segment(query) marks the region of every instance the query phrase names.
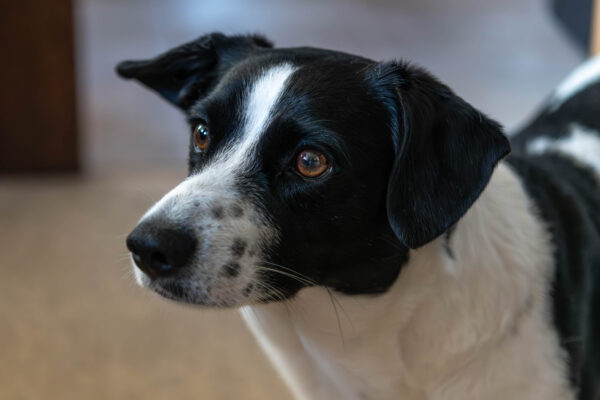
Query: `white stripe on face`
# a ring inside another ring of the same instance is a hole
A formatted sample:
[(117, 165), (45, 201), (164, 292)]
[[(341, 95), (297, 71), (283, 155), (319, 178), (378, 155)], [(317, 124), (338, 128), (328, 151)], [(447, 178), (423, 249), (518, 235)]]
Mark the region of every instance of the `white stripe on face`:
[[(295, 68), (289, 64), (283, 64), (266, 70), (249, 88), (244, 97), (241, 122), (234, 140), (225, 145), (200, 172), (189, 177), (168, 193), (146, 213), (142, 219), (160, 224), (182, 225), (192, 230), (200, 243), (192, 260), (186, 279), (181, 281), (188, 301), (232, 306), (246, 304), (265, 295), (256, 274), (265, 251), (277, 238), (277, 228), (269, 224), (261, 211), (252, 203), (246, 200), (236, 188), (236, 177), (242, 175), (246, 169), (250, 168), (256, 155), (255, 150), (271, 120), (276, 106)], [(149, 279), (136, 270), (138, 282), (143, 285), (149, 285)], [(232, 250), (235, 243), (243, 243), (241, 253), (236, 255)]]
[(242, 170), (252, 162), (252, 152), (267, 128), (273, 110), (285, 88), (286, 82), (294, 71), (294, 67), (289, 64), (283, 64), (267, 70), (254, 84), (245, 99), (245, 112), (241, 129), (242, 133), (241, 138), (231, 146), (222, 150), (215, 160), (207, 169), (216, 169), (222, 177), (223, 171), (227, 171), (230, 178), (234, 172)]
[(214, 156), (212, 161), (199, 173), (189, 177), (167, 194), (147, 212), (146, 217), (168, 206), (177, 210), (173, 214), (181, 215), (189, 205), (190, 202), (194, 202), (197, 195), (205, 198), (212, 193), (217, 196), (232, 195), (235, 176), (251, 163), (253, 157), (252, 152), (266, 129), (273, 110), (285, 88), (287, 81), (296, 69), (291, 65), (286, 63), (270, 68), (259, 77), (250, 88), (245, 98), (245, 106), (240, 138)]

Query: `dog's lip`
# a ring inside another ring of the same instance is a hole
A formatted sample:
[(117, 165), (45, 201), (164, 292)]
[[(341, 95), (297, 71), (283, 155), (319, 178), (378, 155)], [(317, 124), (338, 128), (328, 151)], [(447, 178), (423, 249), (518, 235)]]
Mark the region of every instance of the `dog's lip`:
[(155, 292), (163, 297), (179, 302), (190, 303), (192, 299), (197, 296), (190, 296), (188, 292), (185, 287), (178, 283), (171, 280), (166, 281), (162, 282), (159, 280), (151, 280), (147, 288)]
[(180, 304), (193, 306), (208, 307), (219, 306), (217, 304), (204, 294), (197, 292), (193, 292), (189, 289), (173, 280), (165, 281), (160, 281), (154, 280), (146, 287), (162, 297)]
[(178, 302), (189, 303), (189, 301), (183, 296), (181, 295), (183, 294), (181, 290), (177, 290), (181, 293), (177, 294), (176, 294), (160, 285), (154, 284), (153, 283), (150, 287), (152, 290), (161, 296), (170, 300), (176, 301)]

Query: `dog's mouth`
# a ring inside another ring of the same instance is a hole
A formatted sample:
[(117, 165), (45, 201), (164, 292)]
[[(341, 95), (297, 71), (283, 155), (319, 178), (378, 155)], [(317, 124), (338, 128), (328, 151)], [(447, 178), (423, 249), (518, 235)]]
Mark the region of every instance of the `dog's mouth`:
[(240, 306), (246, 304), (240, 303), (239, 299), (233, 296), (223, 296), (213, 294), (210, 289), (202, 289), (196, 286), (186, 282), (173, 280), (165, 281), (159, 281), (153, 280), (143, 286), (153, 291), (162, 297), (175, 302), (188, 304), (192, 305), (223, 308)]
[(187, 285), (176, 282), (168, 282), (162, 283), (152, 282), (148, 288), (165, 298), (176, 302), (196, 305), (211, 306), (216, 306), (208, 298), (200, 293), (192, 291)]
[(217, 277), (188, 275), (184, 276), (174, 276), (163, 278), (151, 277), (139, 269), (133, 264), (136, 280), (139, 285), (156, 293), (162, 297), (175, 302), (201, 306), (226, 308), (237, 307), (254, 304), (261, 304), (285, 300), (294, 295), (300, 288), (297, 281), (277, 281), (278, 275), (258, 271), (242, 280), (231, 280), (231, 277)]

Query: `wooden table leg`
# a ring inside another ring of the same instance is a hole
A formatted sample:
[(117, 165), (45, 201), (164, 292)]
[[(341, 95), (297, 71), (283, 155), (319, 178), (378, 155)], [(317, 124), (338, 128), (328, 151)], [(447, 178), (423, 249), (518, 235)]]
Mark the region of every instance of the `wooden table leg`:
[(0, 1), (0, 45), (2, 60), (0, 64), (0, 87), (2, 91), (0, 98), (0, 173), (68, 171), (75, 171), (78, 166), (78, 148), (76, 115), (73, 16), (73, 0), (35, 0), (19, 1)]
[(591, 55), (596, 55), (600, 54), (600, 0), (594, 0), (593, 5), (591, 27), (591, 50), (590, 48)]

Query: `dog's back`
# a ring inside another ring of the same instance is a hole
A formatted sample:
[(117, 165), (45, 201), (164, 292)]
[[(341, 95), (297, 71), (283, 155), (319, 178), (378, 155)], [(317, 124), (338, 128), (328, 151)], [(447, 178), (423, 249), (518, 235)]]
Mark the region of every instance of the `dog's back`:
[(552, 294), (554, 307), (553, 316), (563, 347), (567, 353), (572, 381), (575, 387), (580, 387), (579, 399), (600, 399), (600, 290), (600, 57), (596, 57), (580, 67), (560, 85), (543, 111), (527, 126), (513, 138), (513, 154), (508, 161), (519, 174), (526, 189), (537, 204), (538, 211), (549, 226), (555, 249), (556, 268)]

